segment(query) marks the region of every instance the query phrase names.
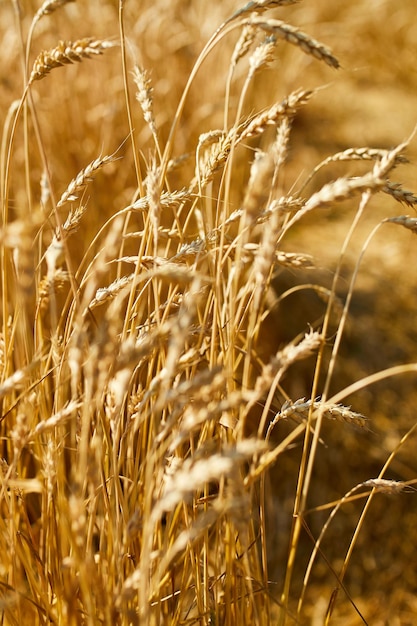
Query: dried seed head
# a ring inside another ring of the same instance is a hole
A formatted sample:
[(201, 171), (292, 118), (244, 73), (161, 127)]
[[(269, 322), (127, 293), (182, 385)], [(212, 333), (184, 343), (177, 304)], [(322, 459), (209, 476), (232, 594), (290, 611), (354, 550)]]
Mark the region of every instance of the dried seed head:
[(47, 276), (43, 278), (39, 285), (38, 296), (38, 308), (41, 313), (45, 313), (48, 307), (51, 294), (56, 294), (62, 291), (65, 285), (69, 283), (69, 273), (59, 268), (55, 268), (50, 274), (50, 269), (48, 265), (48, 272)]
[(107, 155), (103, 157), (99, 157), (90, 163), (82, 170), (78, 174), (70, 183), (58, 202), (57, 207), (62, 206), (65, 202), (77, 200), (88, 182), (92, 181), (94, 176), (98, 170), (102, 168), (103, 166), (116, 160), (115, 154)]
[(325, 418), (353, 424), (362, 428), (367, 428), (367, 418), (361, 414), (353, 411), (348, 407), (338, 404), (326, 402), (306, 400), (302, 398), (293, 403), (286, 401), (280, 411), (274, 419), (274, 424), (281, 419), (293, 418), (297, 421), (302, 421), (307, 420), (311, 411), (316, 413), (320, 410)]
[(393, 183), (388, 180), (381, 190), (393, 197), (397, 201), (410, 207), (414, 207), (415, 204), (417, 204), (417, 197), (410, 191), (402, 188), (401, 183)]
[(249, 76), (252, 77), (256, 73), (267, 66), (273, 61), (273, 57), (276, 46), (276, 37), (272, 35), (264, 40), (255, 50), (251, 56), (249, 60), (249, 68), (250, 66)]
[(233, 14), (229, 21), (245, 15), (249, 13), (258, 14), (262, 13), (267, 10), (297, 3), (300, 0), (250, 0), (244, 7)]
[(414, 233), (417, 234), (417, 218), (413, 218), (408, 216), (400, 216), (396, 217), (388, 218), (384, 222), (388, 222), (402, 225), (404, 227), (410, 230)]
[(313, 93), (312, 91), (298, 90), (289, 95), (289, 96), (279, 103), (275, 104), (265, 111), (256, 116), (243, 125), (243, 129), (239, 136), (239, 142), (240, 142), (250, 137), (262, 134), (269, 126), (278, 124), (283, 118), (291, 118), (296, 114), (297, 110), (309, 100)]
[(235, 66), (241, 58), (242, 58), (247, 54), (251, 47), (255, 38), (256, 28), (247, 24), (243, 29), (240, 37), (235, 47), (233, 54), (232, 53), (231, 65)]
[(280, 20), (271, 19), (267, 20), (256, 17), (251, 17), (247, 22), (248, 24), (255, 25), (265, 31), (274, 35), (278, 38), (284, 39), (288, 42), (302, 49), (305, 53), (313, 56), (317, 59), (323, 61), (330, 66), (336, 69), (340, 67), (339, 61), (332, 53), (330, 49), (305, 33), (290, 25)]
[(391, 495), (395, 495), (405, 490), (407, 486), (405, 482), (391, 480), (380, 478), (370, 479), (362, 483), (362, 486), (370, 487), (379, 493), (385, 493)]
[(312, 256), (307, 254), (301, 253), (293, 253), (281, 251), (276, 251), (276, 261), (281, 265), (287, 267), (293, 268), (314, 269), (315, 267), (314, 260)]
[(50, 197), (50, 190), (48, 178), (45, 170), (44, 170), (41, 177), (40, 184), (41, 193), (41, 197), (40, 201), (42, 206), (45, 207)]
[(94, 308), (114, 298), (126, 287), (131, 285), (135, 278), (135, 274), (133, 273), (131, 274), (120, 278), (115, 280), (111, 284), (106, 287), (101, 288), (97, 289), (96, 294), (92, 301), (90, 302), (89, 309)]
[(80, 62), (84, 59), (94, 56), (100, 55), (108, 48), (114, 47), (115, 43), (104, 40), (96, 40), (92, 38), (87, 38), (73, 41), (63, 41), (59, 42), (58, 46), (50, 50), (41, 52), (35, 61), (29, 81), (29, 85), (35, 81), (43, 78), (54, 68), (75, 62)]
[(133, 78), (138, 90), (136, 94), (136, 98), (142, 109), (143, 116), (145, 121), (148, 125), (153, 135), (156, 135), (156, 128), (153, 107), (153, 89), (149, 73), (145, 70), (135, 65), (133, 72)]
[(247, 214), (250, 220), (255, 220), (265, 207), (265, 205), (269, 197), (271, 180), (273, 176), (275, 166), (273, 156), (269, 153), (257, 152), (251, 166), (250, 177), (243, 203), (243, 207)]
[(361, 177), (356, 177), (352, 178), (344, 177), (339, 178), (333, 182), (325, 185), (317, 192), (310, 197), (305, 204), (299, 213), (304, 213), (313, 209), (326, 207), (335, 202), (353, 197), (358, 194), (371, 190), (377, 191), (383, 188), (385, 181), (377, 176), (373, 173), (368, 173)]
[(43, 16), (48, 15), (67, 3), (75, 1), (76, 0), (45, 0), (44, 2), (37, 12), (35, 16), (33, 22), (37, 21), (43, 17)]

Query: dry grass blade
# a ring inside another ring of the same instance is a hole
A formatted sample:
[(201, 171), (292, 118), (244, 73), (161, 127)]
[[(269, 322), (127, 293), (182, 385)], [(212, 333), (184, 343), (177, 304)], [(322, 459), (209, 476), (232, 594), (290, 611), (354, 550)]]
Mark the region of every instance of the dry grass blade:
[(54, 68), (69, 64), (100, 55), (107, 49), (114, 47), (115, 43), (105, 40), (97, 40), (93, 38), (84, 38), (73, 42), (69, 41), (62, 41), (54, 48), (40, 53), (34, 63), (32, 71), (29, 80), (29, 85), (38, 80), (42, 79)]
[(246, 23), (249, 25), (255, 25), (266, 32), (274, 35), (298, 47), (307, 54), (311, 55), (317, 59), (323, 61), (328, 65), (336, 69), (340, 67), (338, 59), (332, 54), (331, 50), (307, 34), (292, 26), (280, 20), (270, 19), (265, 21), (261, 18), (253, 17)]

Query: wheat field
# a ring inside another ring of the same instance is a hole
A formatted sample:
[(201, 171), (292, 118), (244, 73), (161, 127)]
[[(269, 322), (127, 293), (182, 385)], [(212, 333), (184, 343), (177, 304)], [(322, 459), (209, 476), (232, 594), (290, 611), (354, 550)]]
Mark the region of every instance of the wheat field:
[(387, 0), (329, 3), (324, 0), (225, 0), (211, 3), (194, 0), (3, 0), (0, 6), (1, 53), (0, 402), (0, 610), (2, 625), (246, 625), (413, 625), (417, 614), (415, 558), (417, 552), (416, 381), (415, 281), (417, 216), (416, 151), (417, 76), (414, 62), (417, 37), (413, 0), (394, 6)]

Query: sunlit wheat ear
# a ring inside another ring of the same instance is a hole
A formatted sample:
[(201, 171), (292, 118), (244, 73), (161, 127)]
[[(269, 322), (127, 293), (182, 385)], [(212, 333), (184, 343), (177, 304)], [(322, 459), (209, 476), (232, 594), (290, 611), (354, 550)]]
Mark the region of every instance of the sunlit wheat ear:
[(338, 59), (332, 54), (331, 50), (307, 34), (292, 26), (280, 20), (271, 19), (265, 20), (259, 17), (254, 16), (247, 21), (248, 24), (255, 25), (266, 32), (274, 35), (298, 47), (307, 54), (311, 55), (317, 59), (323, 61), (328, 65), (336, 69), (340, 67)]
[(317, 400), (312, 403), (311, 400), (300, 399), (293, 403), (286, 401), (282, 407), (281, 411), (277, 414), (272, 423), (276, 423), (281, 419), (286, 419), (291, 418), (297, 421), (302, 420), (307, 420), (312, 409), (315, 414), (319, 411), (328, 419), (355, 425), (361, 428), (367, 428), (367, 418), (361, 414), (353, 411), (348, 407), (342, 405), (325, 402), (324, 403)]
[(14, 428), (10, 431), (10, 437), (13, 443), (14, 458), (14, 462), (16, 462), (22, 450), (28, 441), (29, 433), (28, 415), (27, 411), (28, 407), (28, 403), (26, 402), (18, 413), (15, 424)]
[(69, 284), (69, 276), (67, 272), (61, 269), (56, 267), (56, 259), (54, 263), (48, 264), (48, 272), (46, 277), (39, 283), (37, 309), (42, 314), (46, 312), (49, 305), (51, 294), (55, 296), (60, 292), (62, 292), (65, 286)]
[[(219, 141), (212, 145), (202, 161), (200, 165), (200, 182), (201, 188), (203, 188), (212, 181), (215, 175), (225, 164), (230, 153), (233, 138), (235, 134), (235, 130), (233, 129), (220, 137)], [(197, 180), (193, 180), (191, 186), (192, 189), (197, 187)]]
[(103, 157), (99, 157), (90, 163), (83, 169), (78, 174), (70, 183), (62, 195), (56, 207), (62, 206), (66, 202), (78, 200), (80, 194), (85, 188), (87, 184), (93, 180), (95, 174), (104, 166), (115, 161), (118, 158), (113, 154), (111, 155), (107, 155)]
[(54, 68), (69, 64), (103, 54), (104, 51), (115, 46), (115, 43), (107, 40), (96, 40), (92, 38), (85, 38), (73, 42), (69, 41), (62, 41), (54, 48), (40, 53), (35, 61), (29, 80), (29, 85), (38, 80), (42, 79)]
[(377, 191), (383, 188), (386, 181), (372, 173), (368, 173), (361, 177), (349, 178), (342, 177), (331, 183), (325, 185), (317, 192), (309, 198), (299, 213), (303, 213), (318, 208), (323, 208), (328, 206), (333, 203), (347, 199), (366, 191)]
[(35, 290), (35, 274), (36, 260), (34, 242), (39, 226), (43, 220), (43, 216), (39, 215), (28, 216), (24, 219), (20, 219), (10, 223), (0, 233), (0, 240), (5, 247), (9, 248), (12, 252), (12, 257), (17, 279), (17, 283), (24, 298), (28, 297), (28, 302), (33, 295)]
[(79, 409), (82, 403), (72, 400), (62, 409), (62, 410), (45, 420), (39, 422), (29, 435), (30, 440), (41, 433), (47, 432), (52, 430), (58, 426), (64, 423), (73, 417), (78, 409)]
[(263, 367), (262, 373), (257, 377), (254, 389), (250, 394), (249, 407), (253, 406), (257, 402), (269, 391), (273, 383), (277, 384), (291, 365), (296, 362), (307, 358), (313, 354), (320, 346), (323, 339), (321, 334), (315, 331), (309, 331), (298, 344), (293, 343), (289, 344), (272, 357), (269, 363)]
[(402, 481), (398, 481), (380, 478), (376, 478), (374, 479), (370, 479), (362, 483), (360, 486), (370, 487), (378, 493), (384, 493), (390, 495), (395, 495), (401, 493), (405, 490), (409, 489), (410, 491), (410, 486), (406, 483)]
[(243, 202), (244, 211), (251, 221), (255, 221), (261, 211), (264, 209), (270, 193), (270, 187), (275, 166), (273, 155), (269, 153), (257, 152), (251, 166), (250, 175), (246, 193)]
[[(388, 151), (383, 149), (364, 147), (359, 148), (349, 148), (341, 152), (336, 153), (328, 157), (319, 163), (312, 171), (302, 185), (301, 190), (303, 190), (316, 174), (324, 167), (334, 162), (357, 161), (375, 161), (380, 160), (387, 155)], [(408, 163), (409, 161), (404, 155), (398, 154), (396, 157), (396, 164)]]
[[(193, 197), (192, 193), (186, 189), (170, 192), (163, 192), (159, 197), (159, 202), (162, 209), (169, 208), (175, 209)], [(146, 195), (124, 209), (125, 212), (134, 211), (147, 211), (150, 207), (150, 197)]]
[(249, 77), (251, 77), (265, 68), (274, 60), (274, 54), (276, 47), (276, 37), (272, 35), (268, 37), (259, 45), (257, 47), (249, 59)]
[(136, 94), (136, 98), (141, 107), (144, 119), (148, 125), (153, 136), (156, 137), (156, 127), (153, 106), (153, 89), (149, 73), (145, 70), (136, 66), (133, 68), (133, 78), (138, 90)]
[(290, 268), (301, 269), (314, 269), (316, 266), (314, 260), (314, 258), (310, 255), (302, 253), (295, 253), (280, 251), (276, 251), (276, 262), (280, 265)]
[(243, 29), (239, 39), (234, 49), (231, 59), (231, 65), (232, 67), (236, 66), (240, 59), (244, 57), (249, 51), (254, 41), (256, 32), (256, 28), (247, 24)]
[(243, 17), (247, 14), (259, 14), (271, 9), (294, 4), (301, 0), (250, 0), (244, 7), (237, 11), (233, 15), (230, 19), (234, 19), (238, 17)]
[(391, 150), (385, 152), (381, 159), (376, 162), (373, 169), (373, 173), (376, 178), (381, 178), (386, 179), (391, 171), (395, 168), (398, 163), (398, 158), (403, 156), (401, 155), (407, 147), (414, 133), (408, 139)]
[(247, 121), (242, 125), (242, 129), (238, 136), (239, 141), (243, 141), (248, 138), (262, 134), (269, 126), (275, 126), (284, 119), (293, 118), (299, 108), (308, 102), (314, 92), (313, 91), (297, 90), (280, 102), (273, 105), (264, 111)]
[(74, 2), (76, 0), (45, 0), (44, 2), (38, 10), (34, 17), (33, 22), (34, 23), (40, 20), (44, 16), (48, 15), (52, 13), (59, 8), (66, 4), (70, 2)]
[(173, 458), (171, 466), (167, 466), (167, 470), (164, 476), (161, 498), (156, 502), (151, 516), (157, 521), (164, 512), (171, 511), (181, 502), (188, 501), (195, 491), (211, 481), (217, 481), (226, 476), (233, 474), (240, 465), (252, 459), (256, 454), (264, 452), (267, 447), (264, 442), (253, 439), (245, 439), (218, 453), (212, 454), (206, 459), (189, 458), (182, 462), (178, 458)]

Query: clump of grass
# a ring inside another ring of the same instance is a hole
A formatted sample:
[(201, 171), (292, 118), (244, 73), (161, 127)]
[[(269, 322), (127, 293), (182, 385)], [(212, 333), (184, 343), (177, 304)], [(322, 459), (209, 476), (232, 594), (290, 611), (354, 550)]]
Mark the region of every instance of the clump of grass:
[[(2, 228), (0, 233), (2, 300), (0, 345), (2, 465), (0, 475), (0, 528), (2, 609), (6, 623), (129, 624), (265, 624), (304, 619), (306, 589), (330, 522), (361, 486), (372, 489), (357, 526), (359, 532), (373, 496), (382, 489), (396, 496), (405, 484), (383, 478), (397, 452), (391, 455), (377, 478), (368, 478), (339, 499), (314, 543), (300, 593), (293, 592), (302, 533), (313, 510), (309, 504), (319, 447), (323, 442), (323, 417), (337, 422), (337, 427), (369, 433), (373, 420), (341, 402), (356, 391), (386, 377), (417, 371), (417, 363), (396, 367), (362, 380), (332, 395), (331, 385), (358, 272), (367, 247), (383, 223), (398, 223), (416, 232), (415, 219), (404, 216), (383, 219), (370, 234), (355, 265), (341, 313), (339, 293), (342, 264), (360, 219), (374, 196), (383, 191), (403, 205), (414, 206), (416, 197), (388, 178), (405, 159), (406, 142), (393, 149), (349, 148), (323, 160), (298, 188), (286, 189), (283, 180), (295, 119), (315, 93), (301, 88), (254, 114), (248, 98), (256, 76), (279, 54), (278, 38), (335, 70), (340, 63), (329, 48), (290, 24), (264, 15), (267, 10), (294, 3), (290, 0), (251, 1), (219, 26), (197, 59), (165, 137), (158, 125), (151, 74), (132, 61), (132, 76), (128, 71), (122, 1), (119, 9), (120, 51), (111, 40), (84, 38), (40, 51), (29, 70), (35, 27), (44, 16), (54, 17), (68, 2), (49, 0), (35, 13), (22, 54), (24, 87), (4, 126), (1, 157)], [(62, 191), (54, 179), (35, 92), (37, 81), (73, 62), (120, 53), (128, 124), (125, 157), (135, 164), (129, 200), (106, 211), (96, 231), (87, 226), (97, 208), (89, 197), (104, 169), (124, 170), (116, 154), (79, 159), (88, 164), (69, 177)], [(277, 300), (286, 307), (289, 292), (279, 293), (278, 268), (288, 266), (294, 271), (314, 268), (314, 261), (306, 252), (290, 250), (291, 233), (314, 211), (319, 224), (326, 209), (348, 199), (358, 200), (358, 207), (340, 253), (330, 289), (312, 285), (326, 300), (322, 320), (307, 317), (302, 335), (295, 330), (291, 342), (262, 349), (262, 333)], [(184, 160), (175, 150), (183, 113), (200, 68), (217, 48), (235, 35), (240, 35), (224, 79), (223, 128), (212, 127), (187, 148), (194, 167), (186, 185), (174, 185)], [(291, 501), (293, 525), (280, 541), (289, 555), (280, 563), (282, 590), (271, 585), (266, 480), (273, 465), (286, 469), (283, 459), (294, 447), (300, 451)], [(303, 196), (319, 171), (338, 160), (370, 163), (370, 170), (357, 176), (346, 174)], [(287, 386), (299, 362), (312, 362), (306, 397), (289, 397)], [(23, 144), (26, 206), (13, 202), (17, 142)], [(146, 159), (139, 152), (132, 120), (139, 105), (152, 142)], [(343, 580), (358, 537), (354, 533), (336, 579), (359, 614)], [(32, 168), (29, 136), (39, 152), (44, 174)], [(330, 622), (337, 595), (330, 590), (326, 620)], [(138, 105), (130, 101), (129, 84), (136, 83)], [(242, 166), (247, 174), (244, 189), (236, 182)], [(236, 74), (238, 69), (246, 73), (242, 85)]]

